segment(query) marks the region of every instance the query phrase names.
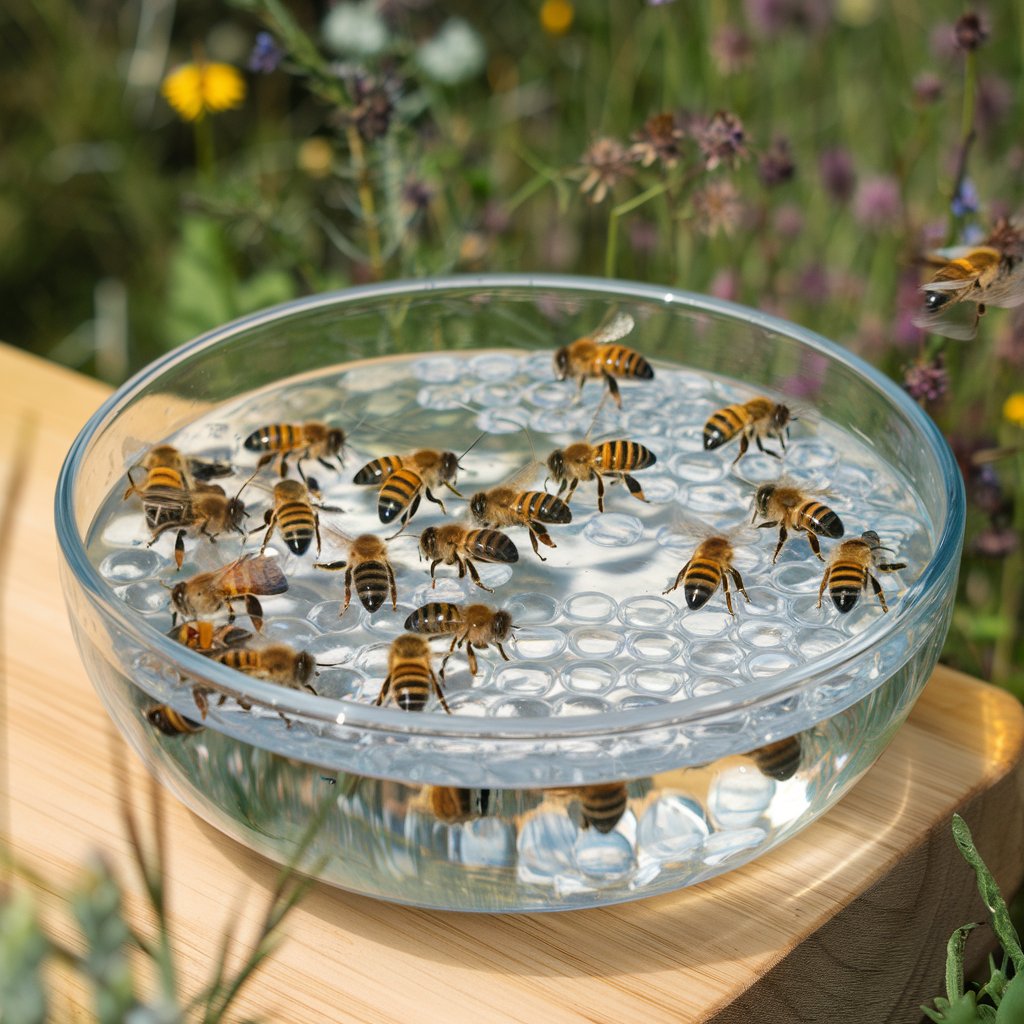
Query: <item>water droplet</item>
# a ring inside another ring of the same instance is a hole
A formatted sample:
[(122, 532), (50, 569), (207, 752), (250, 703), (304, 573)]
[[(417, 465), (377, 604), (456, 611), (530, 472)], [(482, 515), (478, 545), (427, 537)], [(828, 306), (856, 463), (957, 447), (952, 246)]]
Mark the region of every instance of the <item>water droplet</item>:
[(705, 843), (703, 860), (706, 865), (717, 865), (759, 845), (763, 842), (767, 834), (764, 829), (756, 828), (744, 829), (744, 830), (723, 832), (710, 836)]
[(750, 657), (747, 664), (749, 674), (755, 678), (763, 678), (778, 675), (795, 666), (797, 662), (794, 658), (783, 652), (771, 652)]
[(648, 596), (637, 596), (625, 600), (619, 605), (618, 618), (625, 624), (634, 628), (651, 629), (669, 626), (678, 611), (672, 603), (660, 597)]
[(575, 848), (576, 863), (581, 871), (595, 881), (618, 882), (630, 872), (634, 864), (633, 849), (628, 839), (618, 831), (613, 831), (603, 834), (594, 829), (588, 829), (580, 832)]
[(520, 357), (504, 353), (487, 352), (468, 360), (468, 370), (479, 379), (489, 381), (506, 380), (517, 375), (520, 369)]
[(567, 643), (564, 632), (558, 627), (524, 627), (518, 631), (513, 639), (509, 640), (507, 646), (516, 656), (528, 660), (540, 661), (555, 658), (564, 651)]
[(787, 449), (787, 459), (809, 470), (821, 469), (834, 466), (839, 457), (837, 452), (833, 445), (821, 440), (801, 440), (791, 443)]
[(634, 544), (643, 537), (643, 524), (637, 517), (619, 513), (605, 513), (590, 520), (583, 529), (583, 536), (592, 543), (608, 547), (621, 547)]
[(513, 824), (494, 818), (485, 818), (480, 820), (467, 822), (462, 827), (462, 833), (459, 845), (459, 857), (464, 865), (479, 867), (509, 867), (515, 863), (516, 840)]
[[(798, 593), (817, 592), (822, 576), (823, 568), (815, 558), (814, 563), (808, 560), (777, 565), (773, 570), (771, 576), (772, 584), (779, 589), (792, 593)], [(795, 540), (806, 543), (802, 538), (793, 538), (787, 542), (787, 547)]]
[(147, 548), (129, 548), (125, 550), (116, 551), (107, 556), (99, 565), (100, 574), (110, 581), (126, 583), (143, 579), (155, 574), (160, 567), (161, 559), (155, 552)]
[(719, 460), (708, 454), (700, 453), (683, 453), (670, 457), (668, 465), (672, 473), (681, 480), (703, 484), (713, 482), (723, 478), (724, 470)]
[(746, 827), (760, 819), (769, 806), (776, 789), (776, 782), (752, 768), (745, 766), (723, 770), (715, 777), (709, 787), (707, 802), (708, 812), (717, 827), (724, 829), (737, 829)]
[(756, 648), (768, 648), (777, 647), (789, 642), (793, 634), (792, 629), (783, 624), (768, 624), (755, 621), (743, 623), (738, 630), (739, 637), (745, 642)]
[(561, 676), (563, 683), (567, 689), (575, 693), (584, 694), (603, 694), (609, 691), (614, 685), (617, 673), (604, 662), (591, 662), (582, 661), (571, 663), (567, 668), (563, 670)]
[(686, 673), (682, 668), (666, 666), (657, 667), (632, 667), (626, 674), (626, 684), (631, 690), (647, 694), (655, 694), (668, 697), (681, 691), (687, 679)]
[(522, 881), (549, 883), (559, 874), (573, 872), (575, 868), (574, 848), (577, 830), (565, 812), (549, 812), (534, 813), (522, 826), (517, 844), (519, 877)]
[(564, 613), (568, 619), (578, 622), (593, 623), (602, 623), (610, 621), (616, 612), (616, 602), (606, 594), (598, 592), (588, 591), (575, 594), (566, 599), (563, 606)]
[(537, 592), (526, 592), (515, 595), (502, 606), (509, 613), (515, 626), (547, 625), (557, 618), (559, 610), (559, 602), (549, 595)]
[(417, 394), (417, 402), (422, 408), (434, 410), (450, 410), (463, 408), (467, 405), (468, 399), (467, 388), (450, 384), (437, 384), (422, 387)]
[(529, 414), (522, 408), (510, 406), (486, 409), (477, 416), (475, 421), (478, 429), (489, 434), (514, 434), (520, 432), (529, 421)]
[(263, 633), (267, 640), (276, 643), (286, 643), (297, 649), (305, 648), (309, 642), (319, 635), (318, 631), (312, 623), (305, 619), (290, 617), (276, 617), (265, 622)]
[(528, 718), (547, 717), (552, 712), (547, 703), (539, 699), (519, 697), (502, 700), (493, 705), (492, 712), (493, 717), (500, 718)]
[(535, 697), (540, 697), (547, 693), (555, 684), (556, 672), (553, 668), (542, 665), (519, 662), (501, 666), (493, 673), (492, 682), (500, 692), (511, 695)]
[(699, 804), (690, 799), (674, 795), (667, 795), (659, 798), (649, 805), (640, 819), (637, 830), (637, 848), (641, 865), (647, 859), (665, 862), (685, 860), (693, 856), (708, 836), (709, 830)]
[(571, 382), (543, 381), (528, 388), (524, 396), (526, 401), (542, 409), (562, 409), (572, 404), (575, 394), (576, 386)]
[(596, 697), (578, 695), (566, 697), (559, 702), (556, 709), (557, 713), (563, 715), (597, 715), (607, 713), (611, 706), (605, 701)]
[(581, 627), (572, 631), (569, 639), (570, 647), (575, 653), (584, 657), (612, 657), (621, 651), (623, 644), (623, 639), (620, 633), (614, 630), (589, 627)]
[[(726, 630), (733, 622), (733, 618), (722, 605), (721, 611), (713, 606), (706, 606), (697, 610), (684, 609), (678, 621), (678, 630), (687, 637), (702, 638), (717, 636)], [(693, 654), (703, 648), (695, 646), (690, 649)]]
[(169, 592), (158, 580), (147, 580), (115, 588), (115, 593), (132, 609), (146, 615), (169, 611)]
[(441, 356), (435, 355), (428, 358), (415, 360), (412, 364), (412, 373), (419, 380), (431, 383), (450, 383), (458, 380), (462, 374), (463, 364), (458, 360)]
[(652, 631), (631, 634), (627, 642), (627, 649), (638, 659), (653, 663), (660, 663), (673, 661), (680, 655), (682, 648), (680, 643), (669, 635)]

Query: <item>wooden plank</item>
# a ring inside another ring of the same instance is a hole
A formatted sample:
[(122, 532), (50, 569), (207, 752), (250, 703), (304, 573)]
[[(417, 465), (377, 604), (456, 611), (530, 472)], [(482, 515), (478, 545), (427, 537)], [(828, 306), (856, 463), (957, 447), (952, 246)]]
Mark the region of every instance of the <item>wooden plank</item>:
[[(941, 991), (945, 939), (956, 925), (985, 916), (972, 879), (948, 833), (952, 810), (964, 811), (999, 881), (1008, 891), (1019, 885), (1024, 867), (1024, 715), (1013, 697), (986, 685), (940, 668), (894, 742), (869, 774), (830, 814), (758, 862), (686, 891), (628, 905), (556, 915), (458, 915), (402, 908), (316, 885), (286, 925), (288, 938), (243, 996), (239, 1012), (288, 1024), (313, 1021), (404, 1022), (451, 1021), (454, 1007), (466, 1007), (476, 1022), (684, 1021), (817, 1020), (832, 1018), (837, 1007), (856, 1005), (858, 1019), (906, 1021), (920, 1002)], [(0, 404), (0, 479), (7, 475), (24, 414), (37, 418), (23, 502), (17, 512), (3, 597), (6, 605), (7, 835), (17, 856), (48, 880), (45, 901), (59, 935), (73, 937), (60, 900), (90, 851), (104, 849), (129, 887), (129, 913), (136, 922), (149, 922), (118, 814), (112, 730), (78, 660), (60, 598), (51, 511), (58, 466), (75, 433), (107, 392), (98, 384), (0, 346), (5, 401)], [(168, 797), (163, 800), (169, 834), (171, 910), (185, 987), (193, 992), (208, 972), (220, 928), (237, 911), (244, 936), (252, 936), (277, 873), (275, 866), (210, 828)], [(74, 1019), (87, 1000), (83, 986), (57, 971), (63, 1019)], [(143, 804), (147, 785), (143, 768), (121, 747), (134, 793)]]

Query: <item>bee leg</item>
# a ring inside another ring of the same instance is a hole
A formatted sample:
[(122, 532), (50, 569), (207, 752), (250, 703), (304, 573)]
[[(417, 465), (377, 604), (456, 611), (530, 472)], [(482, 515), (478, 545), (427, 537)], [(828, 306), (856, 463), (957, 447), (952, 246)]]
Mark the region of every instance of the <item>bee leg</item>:
[(663, 595), (671, 592), (678, 588), (690, 566), (693, 563), (691, 558), (680, 570), (672, 586), (662, 593)]
[[(287, 473), (287, 465), (288, 453), (282, 453), (279, 462), (279, 476), (283, 479)], [(301, 458), (299, 461), (299, 474), (303, 479), (304, 482), (306, 482), (301, 470)]]
[(264, 522), (266, 529), (262, 543), (259, 551), (259, 555), (263, 555), (274, 529), (276, 519), (273, 510), (268, 509), (264, 516)]
[(503, 660), (508, 661), (510, 660), (501, 643), (495, 640), (494, 645), (503, 659)]
[(184, 559), (184, 539), (186, 531), (180, 528), (177, 533), (174, 548), (174, 559), (177, 570), (180, 570)]
[[(775, 564), (788, 535), (787, 529), (784, 523), (781, 523), (779, 530), (779, 536), (778, 543), (773, 556), (772, 563)], [(764, 525), (776, 525), (774, 524), (761, 524)], [(813, 535), (808, 534), (808, 538)]]
[(203, 720), (207, 717), (208, 711), (208, 706), (207, 691), (197, 686), (193, 688), (192, 695), (196, 706), (200, 713)]
[(878, 597), (884, 613), (889, 611), (885, 598), (883, 590), (877, 578), (873, 574), (869, 573), (867, 575), (873, 588), (875, 595)]
[(314, 563), (313, 568), (323, 569), (330, 571), (335, 571), (340, 570), (346, 567), (347, 562), (343, 560), (327, 563)]
[(736, 569), (730, 566), (728, 570), (738, 591), (741, 593), (749, 605), (750, 599), (745, 588), (741, 575)]
[(760, 434), (755, 437), (758, 449), (763, 453), (769, 456), (777, 458), (782, 458), (779, 454), (771, 450), (764, 447)]
[(345, 573), (345, 587), (344, 602), (339, 617), (343, 616), (349, 607), (351, 598), (351, 587), (353, 576), (353, 572), (351, 568)]
[(389, 674), (386, 678), (374, 703), (377, 706), (382, 705), (390, 690), (391, 682), (391, 675)]
[(494, 593), (493, 588), (490, 588), (483, 584), (472, 560), (466, 558), (465, 565), (471, 578), (477, 587), (484, 590), (489, 593)]
[(639, 500), (646, 502), (649, 500), (644, 497), (641, 485), (631, 476), (624, 473), (622, 477), (630, 493)]
[(319, 526), (319, 518), (314, 512), (314, 529), (316, 544), (316, 553), (318, 559), (321, 553), (321, 538)]
[(732, 602), (728, 574), (723, 573), (721, 579), (722, 586), (727, 608), (731, 616), (735, 617), (735, 613)]
[(882, 571), (897, 571), (906, 568), (906, 563), (878, 563), (877, 568)]
[(458, 497), (462, 498), (463, 496), (449, 481), (445, 480), (442, 484), (446, 487), (454, 494)]
[(475, 676), (477, 672), (478, 662), (472, 644), (467, 642), (466, 647), (468, 663), (471, 675)]
[(134, 483), (131, 472), (134, 467), (129, 467), (126, 474), (129, 484), (123, 495), (122, 500), (126, 500), (130, 495), (140, 492)]
[[(746, 453), (749, 448), (749, 435), (745, 431), (741, 437), (738, 454), (733, 461), (732, 465), (735, 465)], [(760, 438), (758, 438), (758, 444), (760, 448)]]
[(535, 552), (541, 560), (545, 560), (540, 554), (537, 545), (538, 541), (549, 547), (554, 548), (557, 546), (551, 538), (545, 526), (539, 522), (531, 520), (527, 524), (530, 533), (532, 545)]
[(430, 677), (433, 689), (446, 713), (451, 714), (450, 708), (447, 703), (437, 677), (432, 668), (430, 670)]
[(335, 468), (334, 464), (333, 464), (323, 457), (318, 457), (317, 461), (324, 467), (333, 471)]
[(618, 408), (621, 409), (622, 403), (618, 385), (614, 378), (609, 373), (602, 373), (609, 391)]
[(394, 572), (389, 562), (385, 565), (388, 581), (391, 600), (392, 600), (393, 610), (397, 610), (397, 592)]
[(263, 622), (263, 612), (261, 604), (256, 596), (252, 594), (246, 594), (244, 599), (246, 610), (257, 632), (262, 632)]
[(442, 563), (443, 559), (437, 559), (431, 562), (430, 570), (430, 574), (432, 582), (432, 589), (436, 588), (436, 582), (435, 571), (437, 566)]
[(599, 472), (596, 476), (597, 495), (598, 509), (600, 513), (604, 513), (604, 492), (605, 490), (602, 476)]
[(816, 607), (820, 609), (822, 604), (822, 598), (831, 575), (831, 565), (827, 565), (819, 587), (818, 599)]
[(820, 550), (820, 545), (816, 536), (812, 531), (805, 531), (807, 536), (809, 545), (816, 556), (819, 560), (824, 561), (823, 557)]
[(442, 501), (438, 498), (434, 496), (428, 488), (424, 488), (424, 494), (428, 500), (439, 505), (443, 514), (447, 514), (446, 509)]

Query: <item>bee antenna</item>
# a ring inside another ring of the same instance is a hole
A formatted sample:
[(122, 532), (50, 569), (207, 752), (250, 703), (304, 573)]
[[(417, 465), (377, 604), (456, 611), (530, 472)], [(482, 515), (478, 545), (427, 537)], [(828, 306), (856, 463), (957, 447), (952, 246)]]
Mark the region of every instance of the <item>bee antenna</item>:
[(244, 490), (255, 478), (259, 472), (259, 466), (255, 469), (248, 479), (246, 479), (239, 489), (235, 496), (234, 500), (238, 500), (241, 494)]
[(483, 438), (486, 434), (486, 432), (481, 432), (477, 437), (463, 453), (457, 457), (457, 462), (461, 469), (461, 461)]

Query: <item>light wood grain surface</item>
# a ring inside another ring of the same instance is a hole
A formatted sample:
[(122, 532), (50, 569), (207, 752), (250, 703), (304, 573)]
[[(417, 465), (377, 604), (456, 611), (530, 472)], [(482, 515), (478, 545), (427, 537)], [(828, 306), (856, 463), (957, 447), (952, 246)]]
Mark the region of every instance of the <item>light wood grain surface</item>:
[[(971, 877), (948, 833), (951, 812), (964, 813), (1000, 883), (1008, 890), (1019, 886), (1024, 868), (1024, 713), (1011, 696), (941, 668), (889, 749), (859, 785), (832, 812), (779, 849), (746, 867), (678, 894), (605, 909), (546, 915), (458, 915), (402, 908), (316, 885), (287, 923), (285, 943), (242, 996), (239, 1012), (284, 1024), (318, 1022), (630, 1022), (913, 1021), (920, 1002), (941, 992), (945, 940), (956, 925), (985, 916)], [(74, 435), (107, 392), (101, 385), (0, 346), (0, 479), (7, 479), (25, 416), (33, 418), (27, 480), (15, 518), (4, 590), (6, 656), (4, 822), (15, 855), (45, 878), (44, 904), (56, 933), (73, 940), (61, 898), (91, 851), (105, 850), (127, 885), (132, 918), (149, 921), (118, 816), (111, 729), (74, 650), (59, 588), (51, 508), (57, 470)], [(253, 934), (276, 875), (275, 866), (216, 832), (168, 797), (164, 800), (170, 838), (170, 902), (185, 986), (193, 991), (207, 975), (221, 925), (240, 907), (243, 937)], [(55, 971), (59, 1021), (85, 1019), (86, 992), (75, 978)], [(146, 789), (143, 769), (123, 746), (121, 755), (141, 801)]]

